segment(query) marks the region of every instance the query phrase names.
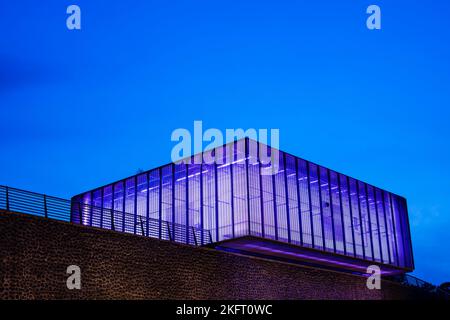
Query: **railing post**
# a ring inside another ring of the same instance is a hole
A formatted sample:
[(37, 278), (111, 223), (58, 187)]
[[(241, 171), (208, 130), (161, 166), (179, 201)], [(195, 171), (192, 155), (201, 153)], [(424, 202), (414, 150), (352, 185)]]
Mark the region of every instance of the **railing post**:
[(212, 244), (213, 243), (212, 238), (211, 231), (208, 231), (209, 235), (209, 241), (210, 239), (209, 243)]
[(139, 216), (141, 228), (142, 236), (145, 236), (144, 229), (143, 220), (142, 222), (142, 217), (140, 214)]
[(44, 212), (45, 218), (48, 218), (48, 214), (47, 203), (47, 197), (44, 193), (43, 197), (44, 203)]
[(9, 211), (9, 190), (8, 186), (4, 187), (6, 188), (6, 211)]
[(114, 218), (114, 211), (115, 210), (111, 209), (111, 227), (113, 231), (115, 231)]
[(166, 222), (167, 226), (167, 228), (170, 242), (171, 241), (173, 241), (170, 228), (169, 222)]
[(194, 241), (195, 245), (197, 246), (198, 245), (197, 240), (197, 238), (195, 232), (194, 227), (191, 227), (193, 233)]

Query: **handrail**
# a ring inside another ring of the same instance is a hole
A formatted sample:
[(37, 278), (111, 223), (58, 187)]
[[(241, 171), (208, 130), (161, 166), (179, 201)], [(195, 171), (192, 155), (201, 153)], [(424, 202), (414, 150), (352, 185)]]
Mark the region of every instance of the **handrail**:
[[(11, 187), (0, 185), (0, 209), (15, 212), (33, 215), (78, 224), (134, 234), (194, 245), (205, 245), (212, 242), (211, 231), (166, 221), (131, 213), (75, 202), (65, 199)], [(202, 243), (198, 243), (196, 239), (206, 239)], [(78, 219), (73, 218), (78, 215)], [(165, 224), (166, 228), (161, 227)]]
[(417, 288), (425, 291), (431, 294), (437, 295), (439, 297), (450, 301), (450, 293), (442, 289), (438, 286), (436, 286), (426, 281), (409, 274), (400, 274), (402, 275), (397, 275), (386, 277), (386, 280), (388, 280), (402, 284), (402, 285)]

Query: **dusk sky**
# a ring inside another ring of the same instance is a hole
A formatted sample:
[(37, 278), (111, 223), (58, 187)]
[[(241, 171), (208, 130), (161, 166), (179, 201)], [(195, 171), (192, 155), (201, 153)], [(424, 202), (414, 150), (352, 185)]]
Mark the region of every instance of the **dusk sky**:
[[(0, 184), (66, 198), (136, 173), (139, 168), (149, 169), (169, 162), (172, 148), (171, 132), (179, 127), (193, 130), (193, 120), (202, 120), (204, 128), (280, 129), (280, 149), (406, 197), (408, 204), (416, 269), (413, 274), (435, 284), (450, 280), (450, 12), (450, 1), (350, 1), (201, 0), (183, 1), (75, 1), (0, 1)], [(81, 9), (81, 30), (67, 30), (66, 7), (76, 3)], [(381, 30), (368, 30), (366, 9), (371, 3), (381, 7)]]

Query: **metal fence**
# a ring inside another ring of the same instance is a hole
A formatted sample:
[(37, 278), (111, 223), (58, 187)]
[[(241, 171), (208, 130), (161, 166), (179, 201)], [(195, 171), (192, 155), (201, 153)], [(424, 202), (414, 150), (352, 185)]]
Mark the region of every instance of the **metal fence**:
[(120, 211), (73, 202), (69, 200), (37, 193), (0, 185), (0, 210), (22, 213), (37, 216), (63, 221), (71, 222), (71, 210), (78, 210), (79, 214), (82, 218), (79, 224), (121, 232), (130, 233), (155, 238), (163, 239), (193, 245), (205, 245), (212, 242), (211, 233), (207, 230), (187, 226), (151, 218), (147, 219), (144, 217)]
[(432, 284), (416, 277), (408, 274), (404, 274), (400, 275), (390, 276), (386, 279), (392, 281), (402, 284), (404, 286), (417, 288), (435, 296), (442, 299), (450, 300), (450, 293), (444, 290), (439, 287)]
[(5, 186), (0, 186), (0, 208), (9, 211), (22, 213), (65, 221), (70, 221), (70, 216), (71, 204), (69, 200), (55, 197)]
[(129, 213), (108, 208), (89, 205), (78, 202), (72, 202), (72, 212), (74, 212), (76, 217), (80, 217), (79, 223), (88, 226), (145, 236), (182, 243), (196, 245), (204, 245), (212, 243), (211, 233), (207, 230), (203, 229), (153, 218), (147, 218), (141, 215)]

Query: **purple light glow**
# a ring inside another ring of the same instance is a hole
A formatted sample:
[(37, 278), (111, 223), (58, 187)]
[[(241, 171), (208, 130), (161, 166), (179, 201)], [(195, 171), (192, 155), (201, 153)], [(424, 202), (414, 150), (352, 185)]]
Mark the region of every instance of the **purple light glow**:
[[(257, 143), (252, 140), (240, 140), (216, 153), (224, 157), (215, 161), (223, 165), (199, 164), (170, 164), (82, 194), (74, 198), (87, 205), (108, 206), (116, 211), (115, 215), (102, 216), (102, 223), (95, 224), (87, 211), (82, 213), (81, 224), (101, 227), (114, 225), (117, 230), (138, 234), (140, 217), (161, 220), (161, 225), (167, 222), (184, 225), (185, 231), (172, 234), (165, 228), (159, 226), (154, 230), (159, 238), (189, 243), (193, 242), (190, 228), (201, 228), (213, 242), (249, 235), (253, 235), (286, 243), (294, 243), (302, 247), (355, 257), (371, 263), (388, 265), (399, 270), (413, 270), (413, 263), (405, 199), (352, 178), (280, 151), (279, 171), (273, 176), (261, 174), (261, 168), (266, 166), (260, 162), (248, 163), (249, 156), (239, 159), (238, 145), (248, 144), (256, 147)], [(333, 257), (314, 257), (317, 262), (330, 263), (356, 269), (356, 264)], [(80, 221), (80, 213), (73, 210), (73, 221)], [(313, 259), (303, 253), (297, 253), (298, 258)], [(201, 239), (194, 239), (205, 244), (204, 235)]]

